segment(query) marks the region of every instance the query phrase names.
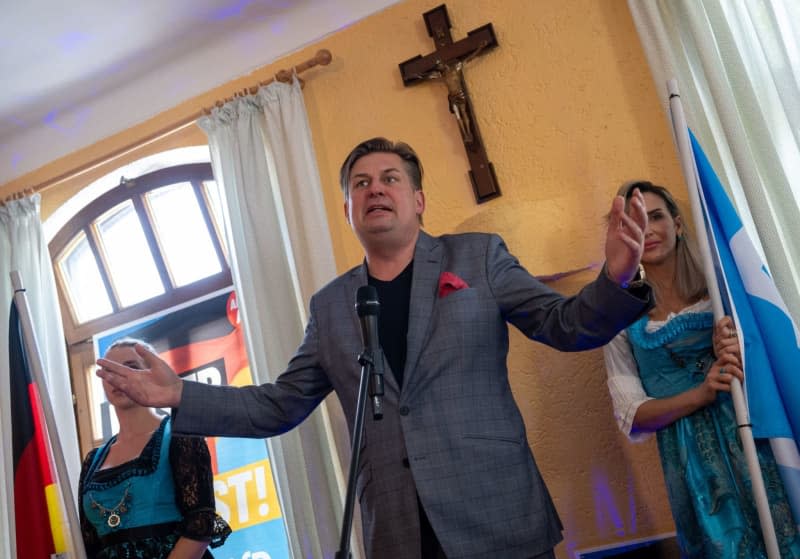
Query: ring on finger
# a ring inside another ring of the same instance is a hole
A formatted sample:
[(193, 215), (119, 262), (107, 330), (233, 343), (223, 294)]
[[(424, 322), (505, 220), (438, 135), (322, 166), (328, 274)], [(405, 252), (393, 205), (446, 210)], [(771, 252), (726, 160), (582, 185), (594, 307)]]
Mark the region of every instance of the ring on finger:
[(726, 374), (725, 367), (721, 367), (719, 371), (719, 376), (725, 376)]

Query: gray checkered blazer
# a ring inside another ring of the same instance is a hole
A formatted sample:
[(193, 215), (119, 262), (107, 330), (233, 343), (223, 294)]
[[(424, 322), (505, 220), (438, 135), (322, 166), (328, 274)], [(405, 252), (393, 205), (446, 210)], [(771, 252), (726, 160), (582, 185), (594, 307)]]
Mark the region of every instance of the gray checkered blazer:
[[(432, 237), (421, 231), (415, 251), (403, 389), (399, 389), (392, 374), (385, 374), (384, 418), (376, 422), (367, 410), (357, 482), (366, 547), (369, 559), (420, 559), (420, 537), (417, 494), (448, 558), (527, 558), (553, 548), (562, 538), (562, 526), (528, 444), (524, 422), (510, 389), (506, 363), (509, 322), (530, 338), (561, 350), (572, 351), (600, 347), (647, 309), (648, 304), (616, 286), (603, 273), (575, 297), (565, 298), (534, 279), (508, 251), (500, 236), (476, 233)], [(274, 384), (241, 388), (217, 387), (187, 382), (174, 423), (175, 431), (194, 434), (258, 437), (274, 436), (291, 429), (307, 417), (332, 389), (338, 394), (352, 434), (360, 374), (356, 357), (362, 348), (359, 320), (354, 309), (356, 290), (368, 281), (364, 264), (338, 277), (312, 297), (305, 338), (285, 371)], [(452, 272), (469, 286), (439, 298), (439, 280), (442, 272)]]

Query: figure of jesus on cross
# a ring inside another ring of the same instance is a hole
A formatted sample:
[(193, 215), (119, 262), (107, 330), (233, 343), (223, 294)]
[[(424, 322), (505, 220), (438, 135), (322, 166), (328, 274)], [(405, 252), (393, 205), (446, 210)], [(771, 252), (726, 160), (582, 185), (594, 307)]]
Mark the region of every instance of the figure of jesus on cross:
[(447, 86), (449, 106), (450, 110), (456, 118), (471, 168), (469, 173), (477, 201), (481, 203), (500, 195), (499, 187), (480, 135), (464, 79), (463, 70), (468, 61), (498, 45), (491, 23), (469, 32), (466, 38), (454, 42), (450, 32), (451, 26), (445, 4), (423, 14), (428, 33), (435, 41), (436, 49), (433, 53), (423, 56), (418, 56), (399, 64), (404, 85), (409, 86), (428, 80), (440, 80)]
[(450, 110), (458, 121), (460, 131), (465, 145), (473, 144), (475, 137), (469, 108), (467, 105), (469, 101), (463, 76), (463, 68), (466, 63), (480, 53), (488, 43), (484, 42), (472, 53), (463, 60), (457, 60), (453, 63), (437, 61), (435, 69), (419, 77), (423, 79), (434, 80), (442, 80), (448, 89), (448, 99), (450, 103)]

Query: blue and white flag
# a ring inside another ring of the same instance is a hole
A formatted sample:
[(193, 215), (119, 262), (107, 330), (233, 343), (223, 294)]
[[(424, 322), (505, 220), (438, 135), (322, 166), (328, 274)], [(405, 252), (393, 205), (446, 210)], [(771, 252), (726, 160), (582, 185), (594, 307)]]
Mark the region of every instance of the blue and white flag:
[(741, 342), (745, 379), (744, 385), (754, 437), (770, 439), (796, 523), (800, 525), (800, 455), (797, 450), (800, 440), (800, 335), (768, 271), (745, 229), (736, 211), (694, 135), (689, 131), (698, 175), (698, 184), (712, 251), (716, 251), (718, 283), (726, 311), (734, 319)]

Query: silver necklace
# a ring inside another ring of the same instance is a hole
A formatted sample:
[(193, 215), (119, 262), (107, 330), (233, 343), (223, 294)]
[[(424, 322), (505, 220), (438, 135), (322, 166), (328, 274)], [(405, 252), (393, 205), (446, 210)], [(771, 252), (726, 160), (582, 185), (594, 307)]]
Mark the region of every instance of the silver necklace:
[[(685, 359), (673, 352), (671, 348), (667, 346), (665, 346), (670, 358), (678, 367), (682, 368), (686, 368), (687, 364)], [(694, 362), (696, 372), (704, 372), (705, 370), (707, 358), (703, 357), (704, 358), (699, 358)]]
[(128, 503), (132, 497), (130, 494), (130, 483), (128, 483), (121, 499), (114, 507), (108, 508), (97, 502), (91, 494), (89, 494), (92, 508), (98, 510), (104, 519), (105, 518), (108, 526), (112, 528), (118, 527), (121, 523), (121, 515), (128, 511)]

